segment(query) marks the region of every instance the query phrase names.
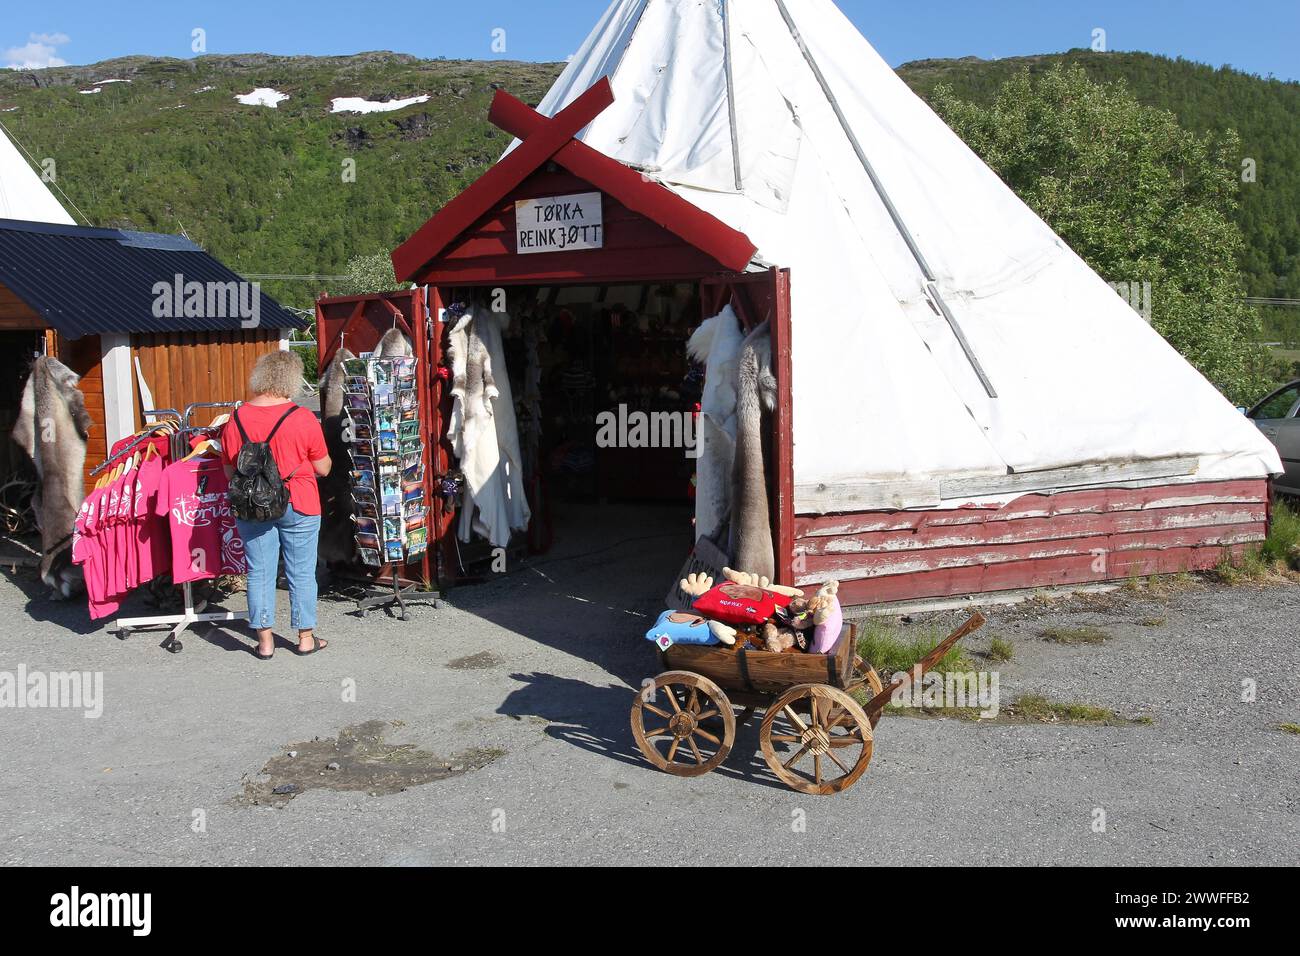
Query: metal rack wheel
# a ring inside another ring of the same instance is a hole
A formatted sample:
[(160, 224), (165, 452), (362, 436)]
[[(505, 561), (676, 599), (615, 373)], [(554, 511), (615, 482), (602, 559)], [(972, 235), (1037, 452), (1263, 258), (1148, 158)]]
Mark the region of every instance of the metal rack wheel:
[(704, 775), (721, 764), (731, 750), (735, 736), (735, 718), (731, 704), (722, 690), (707, 678), (689, 671), (666, 671), (637, 692), (631, 711), (631, 724), (634, 737), (641, 751), (654, 766), (671, 774), (688, 777)]
[(871, 724), (863, 708), (845, 691), (828, 685), (802, 684), (791, 688), (768, 709), (760, 728), (760, 746), (765, 760), (775, 775), (788, 786), (799, 792), (816, 795), (834, 794), (848, 788), (866, 771), (872, 755), (873, 741)]

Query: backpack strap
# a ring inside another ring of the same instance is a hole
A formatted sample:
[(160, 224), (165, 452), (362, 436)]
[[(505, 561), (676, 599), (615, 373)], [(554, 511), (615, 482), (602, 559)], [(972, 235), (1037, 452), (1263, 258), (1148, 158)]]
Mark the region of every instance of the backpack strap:
[[(291, 408), (283, 415), (273, 428), (264, 441), (269, 445), (271, 441), (280, 427), (293, 413), (300, 408), (294, 403)], [(241, 428), (241, 436), (242, 434), (242, 426)], [(245, 441), (247, 441), (245, 436)]]
[(250, 444), (249, 439), (240, 419), (238, 413), (239, 410), (237, 406), (232, 416), (240, 434), (241, 438), (243, 444)]

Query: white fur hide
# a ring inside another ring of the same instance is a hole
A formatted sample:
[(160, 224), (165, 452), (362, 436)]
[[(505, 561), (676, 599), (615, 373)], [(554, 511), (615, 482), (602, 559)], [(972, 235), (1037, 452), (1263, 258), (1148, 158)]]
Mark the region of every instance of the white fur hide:
[(688, 340), (687, 351), (691, 359), (705, 365), (705, 382), (697, 433), (698, 451), (696, 483), (696, 537), (705, 536), (717, 541), (729, 517), (731, 497), (731, 475), (735, 451), (737, 392), (737, 367), (744, 338), (737, 316), (728, 304), (718, 315), (704, 321)]

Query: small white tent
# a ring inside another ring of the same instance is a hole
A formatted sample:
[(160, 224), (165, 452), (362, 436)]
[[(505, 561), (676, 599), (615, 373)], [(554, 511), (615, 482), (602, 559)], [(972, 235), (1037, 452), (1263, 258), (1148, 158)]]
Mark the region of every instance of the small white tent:
[(21, 154), (4, 130), (0, 129), (0, 219), (20, 220), (75, 225), (73, 220)]
[(830, 0), (615, 0), (538, 109), (551, 117), (603, 77), (611, 80), (616, 102), (577, 137), (596, 150), (646, 173), (754, 241), (760, 261), (791, 269), (795, 511), (803, 514), (846, 510), (843, 501), (943, 508), (999, 497), (998, 477), (1051, 471), (1051, 489), (1129, 480), (1199, 481), (1262, 477), (1282, 470), (1274, 447), (1071, 250), (909, 89)]

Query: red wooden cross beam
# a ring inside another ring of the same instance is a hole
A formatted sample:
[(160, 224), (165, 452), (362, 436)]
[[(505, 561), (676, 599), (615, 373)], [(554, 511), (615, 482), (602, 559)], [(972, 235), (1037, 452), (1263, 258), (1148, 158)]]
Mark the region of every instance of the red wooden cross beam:
[(744, 270), (757, 249), (747, 237), (665, 188), (573, 138), (615, 101), (609, 80), (604, 77), (553, 118), (546, 117), (504, 91), (497, 91), (488, 118), (497, 126), (521, 139), (521, 144), (445, 206), (391, 255), (398, 281), (413, 281), (427, 264), (542, 165), (552, 160), (709, 255), (731, 271)]

